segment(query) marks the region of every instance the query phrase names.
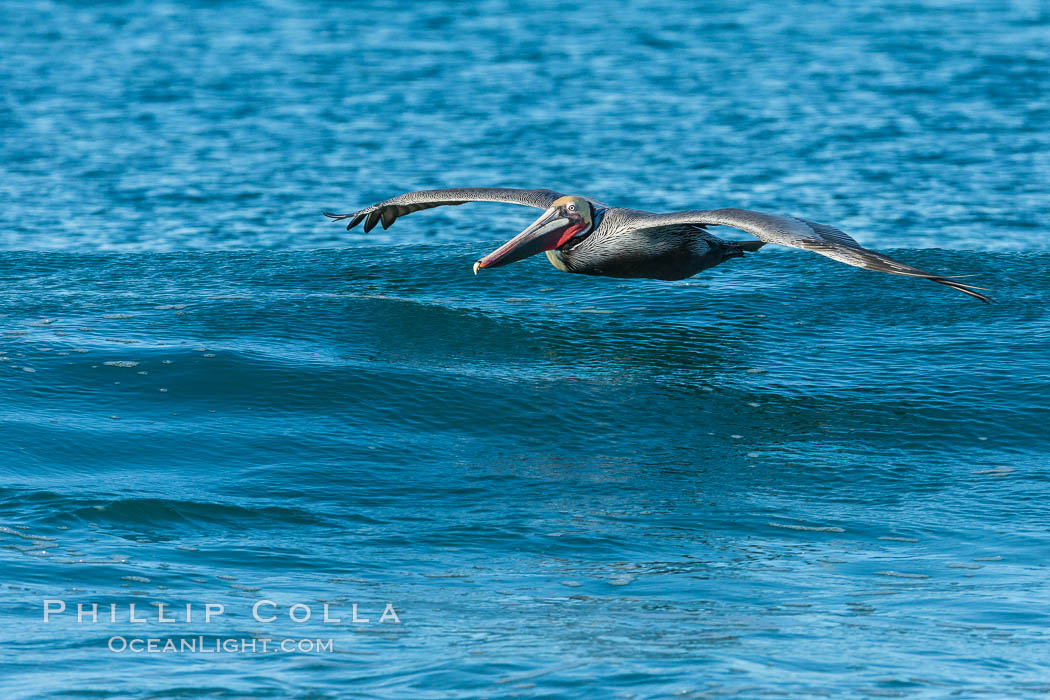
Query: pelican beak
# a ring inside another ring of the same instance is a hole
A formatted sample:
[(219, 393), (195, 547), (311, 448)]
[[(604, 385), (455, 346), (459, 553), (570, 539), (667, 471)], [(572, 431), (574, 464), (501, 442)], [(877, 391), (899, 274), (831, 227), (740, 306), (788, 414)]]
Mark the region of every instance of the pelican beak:
[(557, 248), (581, 230), (583, 226), (572, 222), (559, 207), (548, 210), (522, 232), (496, 250), (475, 262), (473, 268), (475, 275), (480, 268), (498, 267), (516, 262), (544, 251)]

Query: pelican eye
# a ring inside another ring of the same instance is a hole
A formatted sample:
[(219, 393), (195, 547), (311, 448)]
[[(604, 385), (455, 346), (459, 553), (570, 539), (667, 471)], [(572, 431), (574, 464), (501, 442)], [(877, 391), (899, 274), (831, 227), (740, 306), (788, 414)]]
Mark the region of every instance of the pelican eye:
[(578, 209), (577, 208), (575, 203), (570, 203), (567, 208), (569, 212), (570, 211), (574, 212)]

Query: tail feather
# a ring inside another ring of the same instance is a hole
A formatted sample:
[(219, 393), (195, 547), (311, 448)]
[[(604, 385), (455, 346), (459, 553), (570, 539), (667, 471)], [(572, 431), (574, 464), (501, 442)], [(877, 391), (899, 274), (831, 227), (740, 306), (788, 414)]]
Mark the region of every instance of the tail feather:
[(749, 241), (732, 241), (731, 244), (737, 247), (744, 252), (754, 252), (758, 250), (766, 244), (766, 241), (756, 240)]

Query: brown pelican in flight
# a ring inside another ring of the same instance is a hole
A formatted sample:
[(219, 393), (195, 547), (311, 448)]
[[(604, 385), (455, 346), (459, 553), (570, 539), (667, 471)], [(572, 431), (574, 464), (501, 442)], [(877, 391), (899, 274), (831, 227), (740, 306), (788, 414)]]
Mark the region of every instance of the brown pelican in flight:
[[(350, 214), (324, 214), (334, 220), (349, 219), (348, 230), (363, 222), (366, 234), (381, 222), (385, 230), (400, 216), (419, 210), (474, 201), (511, 203), (545, 209), (544, 213), (521, 233), (474, 263), (474, 270), (503, 266), (543, 252), (560, 271), (624, 278), (683, 279), (769, 243), (811, 251), (853, 266), (886, 273), (921, 278), (937, 282), (989, 303), (991, 299), (975, 290), (982, 289), (945, 276), (930, 273), (861, 246), (852, 237), (833, 227), (802, 219), (734, 208), (684, 211), (664, 214), (609, 206), (591, 198), (565, 195), (547, 189), (463, 188), (409, 192)], [(709, 226), (728, 226), (756, 236), (757, 241), (726, 241), (707, 231)]]

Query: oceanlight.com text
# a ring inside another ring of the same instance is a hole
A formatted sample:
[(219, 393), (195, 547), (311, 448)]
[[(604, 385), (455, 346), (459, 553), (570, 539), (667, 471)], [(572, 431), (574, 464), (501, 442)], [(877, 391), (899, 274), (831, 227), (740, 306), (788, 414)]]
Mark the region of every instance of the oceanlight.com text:
[(227, 654), (250, 653), (262, 654), (277, 653), (331, 653), (335, 651), (333, 639), (309, 638), (294, 639), (215, 637), (196, 636), (192, 637), (162, 638), (142, 638), (117, 635), (110, 638), (107, 645), (110, 652), (124, 654), (173, 654), (185, 653), (208, 654)]

